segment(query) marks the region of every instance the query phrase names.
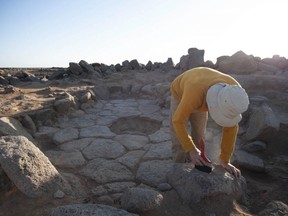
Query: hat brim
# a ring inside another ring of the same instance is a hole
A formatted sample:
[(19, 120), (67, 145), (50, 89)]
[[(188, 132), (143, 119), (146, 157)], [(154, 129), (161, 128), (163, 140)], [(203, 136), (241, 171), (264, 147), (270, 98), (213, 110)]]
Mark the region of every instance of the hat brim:
[(207, 93), (206, 99), (208, 107), (209, 113), (212, 119), (219, 125), (223, 127), (232, 127), (236, 125), (241, 121), (242, 117), (242, 115), (240, 114), (233, 118), (228, 118), (222, 114), (219, 106), (217, 98), (220, 91), (226, 84), (219, 83), (219, 86), (218, 84), (213, 86), (211, 90), (209, 89)]

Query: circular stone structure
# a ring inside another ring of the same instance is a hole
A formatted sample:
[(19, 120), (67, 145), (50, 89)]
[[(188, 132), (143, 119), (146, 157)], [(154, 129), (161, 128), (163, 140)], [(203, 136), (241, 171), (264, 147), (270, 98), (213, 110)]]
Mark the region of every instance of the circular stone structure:
[(134, 117), (122, 117), (113, 122), (111, 126), (110, 125), (110, 130), (116, 134), (120, 135), (121, 134), (125, 134), (144, 135), (148, 135), (152, 134), (160, 129), (162, 123), (156, 120), (143, 117), (136, 116)]

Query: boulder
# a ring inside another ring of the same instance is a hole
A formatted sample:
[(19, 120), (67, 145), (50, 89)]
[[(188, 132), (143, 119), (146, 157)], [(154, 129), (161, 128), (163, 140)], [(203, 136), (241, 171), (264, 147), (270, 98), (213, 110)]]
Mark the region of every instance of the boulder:
[(288, 206), (284, 203), (280, 201), (272, 201), (266, 206), (264, 210), (263, 210), (256, 215), (261, 216), (275, 216), (273, 215), (277, 216), (281, 216), (288, 215)]
[(65, 114), (69, 112), (71, 108), (77, 108), (77, 101), (73, 96), (68, 93), (65, 93), (64, 98), (57, 99), (54, 103), (54, 107), (56, 111), (60, 113)]
[(126, 60), (122, 62), (122, 66), (121, 70), (127, 71), (125, 70), (131, 70), (132, 68), (132, 67), (129, 61), (127, 60)]
[(189, 69), (201, 66), (204, 64), (204, 58), (205, 50), (200, 50), (196, 48), (190, 48), (188, 51), (188, 69)]
[(248, 143), (241, 146), (241, 150), (242, 149), (248, 152), (254, 152), (265, 151), (266, 149), (266, 143), (262, 141), (255, 141), (251, 142), (248, 142)]
[(94, 69), (92, 65), (88, 64), (86, 61), (82, 60), (79, 62), (79, 64), (82, 68), (84, 71), (85, 72), (89, 74), (94, 75), (98, 78), (101, 78), (102, 77), (100, 73)]
[(84, 72), (83, 68), (77, 63), (71, 62), (69, 64), (69, 68), (72, 73), (72, 74), (77, 75), (79, 75), (83, 73)]
[(258, 172), (264, 172), (265, 170), (265, 165), (263, 160), (259, 157), (250, 153), (246, 152), (242, 150), (237, 150), (239, 151), (235, 151), (234, 155), (233, 162), (234, 163), (241, 167), (246, 168), (246, 169)]
[(257, 71), (258, 65), (253, 56), (249, 56), (242, 51), (238, 51), (230, 57), (224, 59), (224, 60), (219, 62), (218, 65), (220, 71), (231, 74), (249, 74), (253, 72)]
[(0, 76), (0, 85), (8, 85), (9, 83), (8, 79), (7, 81), (3, 76)]
[(167, 173), (171, 170), (173, 166), (173, 162), (170, 160), (151, 160), (153, 161), (149, 161), (143, 162), (141, 163), (136, 174), (136, 179), (141, 182), (147, 185), (154, 187), (158, 187), (159, 184), (167, 182), (167, 176), (166, 178)]
[(280, 57), (279, 55), (275, 55), (271, 58), (265, 58), (261, 60), (261, 62), (266, 64), (271, 65), (280, 69), (287, 69), (288, 67), (288, 59), (284, 58), (286, 57)]
[(7, 175), (16, 186), (22, 192), (29, 197), (33, 198), (46, 196), (50, 193), (54, 193), (59, 189), (69, 193), (70, 185), (64, 180), (60, 174), (51, 163), (47, 157), (31, 142), (27, 138), (23, 136), (4, 136), (0, 138), (0, 162), (1, 166)]
[(153, 67), (153, 63), (150, 61), (149, 60), (145, 67), (147, 70), (151, 71)]
[(139, 63), (136, 59), (134, 59), (130, 61), (130, 66), (131, 64), (132, 69), (136, 70), (140, 70), (141, 68), (141, 67)]
[(204, 62), (204, 55), (205, 51), (203, 50), (199, 50), (196, 48), (190, 48), (188, 51), (188, 55), (182, 56), (180, 59), (179, 66), (182, 71), (186, 71), (186, 70), (201, 66), (203, 66)]
[(138, 213), (150, 211), (155, 209), (160, 206), (162, 201), (163, 201), (163, 197), (162, 194), (156, 191), (151, 189), (141, 188), (129, 188), (129, 189), (125, 191), (121, 198), (121, 207), (126, 210), (132, 212), (138, 212)]
[(194, 204), (199, 202), (204, 199), (216, 196), (220, 196), (220, 201), (222, 197), (231, 196), (231, 199), (244, 200), (246, 199), (246, 181), (244, 177), (236, 178), (229, 173), (225, 172), (223, 168), (218, 167), (210, 174), (205, 173), (194, 169), (194, 164), (185, 164), (175, 163), (173, 167), (170, 171), (167, 176), (168, 183), (174, 188), (183, 202), (187, 204)]
[(259, 106), (253, 106), (251, 107), (250, 116), (248, 122), (248, 126), (247, 130), (246, 135), (247, 140), (257, 140), (266, 141), (268, 140), (276, 134), (279, 129), (280, 125), (280, 123), (278, 119), (275, 115), (272, 109), (266, 104), (264, 103)]
[(30, 141), (33, 141), (34, 139), (24, 128), (21, 123), (17, 120), (11, 117), (1, 117), (0, 120), (0, 136), (5, 136), (9, 135), (16, 136), (23, 136), (27, 137)]
[(85, 166), (80, 170), (80, 174), (90, 178), (96, 182), (96, 183), (103, 184), (115, 182), (128, 181), (132, 181), (134, 180), (134, 176), (132, 172), (125, 166), (118, 162), (112, 160), (108, 160), (100, 158), (98, 158), (91, 161)]

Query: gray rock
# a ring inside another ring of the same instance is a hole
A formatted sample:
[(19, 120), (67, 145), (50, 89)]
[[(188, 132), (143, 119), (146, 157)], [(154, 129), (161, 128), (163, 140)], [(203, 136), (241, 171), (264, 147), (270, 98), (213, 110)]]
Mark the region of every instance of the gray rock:
[(57, 115), (58, 113), (52, 108), (49, 108), (45, 109), (41, 109), (34, 112), (28, 115), (33, 119), (37, 126), (52, 126), (54, 122), (56, 122), (58, 116)]
[(61, 199), (65, 197), (65, 193), (63, 191), (59, 190), (57, 190), (54, 194), (54, 198)]
[(141, 67), (138, 61), (136, 60), (138, 59), (134, 59), (130, 61), (130, 66), (131, 64), (132, 69), (136, 70), (140, 70), (141, 68)]
[(266, 206), (266, 208), (256, 215), (261, 216), (283, 216), (288, 215), (288, 206), (284, 203), (280, 201), (272, 201)]
[(119, 181), (117, 182), (124, 181), (132, 181), (134, 180), (134, 176), (132, 172), (125, 166), (121, 164), (118, 162), (109, 160), (101, 159), (95, 159), (91, 161), (80, 171), (80, 175), (81, 174), (92, 179), (98, 183), (100, 184), (104, 184)]
[(69, 64), (69, 68), (72, 73), (72, 74), (79, 75), (83, 73), (84, 71), (80, 65), (78, 63), (70, 62)]
[(233, 197), (233, 199), (242, 199), (246, 194), (246, 182), (243, 176), (238, 179), (223, 171), (219, 172), (213, 171), (212, 175), (194, 169), (193, 164), (185, 164), (175, 163), (173, 169), (168, 173), (167, 178), (168, 182), (177, 192), (182, 201), (187, 204), (200, 202), (203, 198), (207, 198), (212, 197), (217, 195), (222, 196), (229, 195)]
[(33, 141), (34, 140), (32, 136), (27, 132), (19, 121), (11, 117), (1, 117), (0, 120), (0, 136), (5, 136), (9, 135), (16, 136), (23, 136), (27, 137), (30, 141)]
[(75, 98), (71, 95), (67, 93), (65, 98), (57, 100), (54, 103), (54, 107), (56, 111), (63, 114), (67, 114), (70, 110), (72, 108), (77, 108), (77, 103)]
[(149, 114), (157, 112), (161, 109), (160, 108), (158, 105), (150, 104), (146, 105), (148, 104), (143, 104), (145, 105), (140, 105), (139, 108), (140, 112), (142, 112), (144, 114)]
[(82, 117), (77, 117), (71, 118), (67, 121), (64, 120), (59, 122), (59, 126), (62, 128), (65, 128), (73, 126), (73, 127), (78, 128), (90, 127), (95, 125), (95, 121), (94, 120), (90, 118), (85, 116), (80, 116)]
[(248, 126), (247, 130), (246, 137), (249, 140), (260, 140), (265, 141), (270, 139), (268, 138), (275, 136), (275, 135), (279, 129), (280, 125), (280, 123), (278, 119), (275, 115), (272, 109), (268, 105), (264, 104), (263, 104), (259, 107), (253, 107), (248, 121)]
[(97, 204), (78, 204), (74, 205), (66, 205), (57, 207), (52, 209), (51, 216), (138, 216), (135, 214), (133, 214), (121, 209), (115, 208), (110, 206)]
[(92, 89), (95, 94), (97, 99), (105, 100), (109, 99), (110, 96), (108, 87), (105, 85), (98, 85), (96, 86)]
[(200, 50), (196, 48), (191, 48), (189, 49), (188, 50), (188, 68), (186, 69), (189, 69), (201, 66), (204, 64), (204, 56), (205, 50)]
[(7, 81), (3, 76), (0, 76), (0, 85), (8, 85), (9, 83), (8, 79)]
[(156, 143), (163, 142), (171, 139), (171, 135), (170, 134), (169, 129), (161, 128), (161, 129), (150, 135), (149, 136), (151, 142)]
[(91, 127), (83, 128), (80, 131), (80, 138), (97, 137), (107, 138), (111, 138), (115, 136), (115, 134), (111, 132), (109, 128), (106, 126), (100, 126), (96, 125)]
[(230, 57), (226, 58), (222, 61), (219, 62), (218, 65), (220, 71), (228, 73), (245, 74), (249, 74), (256, 71), (258, 66), (258, 63), (255, 61), (253, 56), (249, 56), (247, 55), (242, 51), (238, 51)]
[(1, 166), (5, 172), (11, 180), (17, 187), (21, 191), (26, 195), (33, 198), (38, 197), (47, 196), (48, 193), (57, 191), (59, 189), (64, 190), (69, 190), (69, 186), (44, 154), (31, 142), (27, 138), (23, 136), (4, 136), (0, 138), (0, 162)]
[(147, 153), (144, 155), (143, 160), (149, 160), (162, 159), (160, 160), (167, 159), (172, 159), (172, 146), (171, 142), (166, 142), (164, 143), (160, 143), (151, 145), (151, 146)]
[(153, 63), (150, 61), (149, 60), (145, 67), (147, 70), (151, 71), (153, 67)]
[(169, 160), (165, 161), (161, 160), (154, 160), (152, 161), (142, 162), (140, 165), (136, 174), (136, 179), (141, 182), (148, 185), (153, 187), (157, 187), (160, 183), (164, 183), (168, 181), (166, 176), (169, 171), (173, 168), (173, 162)]
[(111, 140), (107, 139), (97, 139), (91, 143), (88, 147), (86, 147), (83, 151), (84, 156), (89, 159), (101, 158), (110, 159), (114, 159), (126, 153), (126, 151), (124, 147), (119, 143), (116, 141)]
[(65, 128), (67, 129), (62, 129), (56, 132), (53, 137), (53, 140), (56, 145), (59, 145), (66, 142), (71, 141), (78, 138), (79, 137), (79, 133), (78, 129), (74, 128)]
[(188, 55), (182, 56), (180, 59), (179, 66), (182, 71), (185, 71), (189, 69), (201, 66), (204, 64), (204, 55), (205, 51), (203, 50), (199, 50), (196, 48), (192, 48), (188, 49)]
[(142, 156), (144, 155), (145, 151), (141, 150), (138, 150), (134, 151), (129, 151), (128, 153), (117, 159), (117, 161), (124, 165), (128, 167), (132, 170), (138, 165), (141, 160)]
[(134, 182), (117, 182), (113, 183), (109, 183), (104, 185), (97, 186), (97, 187), (92, 189), (92, 193), (97, 196), (100, 196), (112, 193), (122, 193), (126, 190), (128, 189), (136, 186), (136, 183)]
[(81, 166), (85, 164), (86, 162), (86, 161), (81, 153), (82, 152), (76, 151), (72, 152), (56, 151), (51, 150), (45, 152), (45, 155), (49, 158), (53, 165), (63, 168), (76, 168)]
[(122, 208), (132, 212), (139, 212), (139, 213), (153, 210), (160, 206), (163, 200), (163, 198), (162, 194), (154, 190), (141, 188), (131, 188), (127, 190), (126, 190), (121, 198), (121, 206)]
[(131, 70), (132, 68), (132, 67), (129, 61), (127, 60), (126, 60), (122, 62), (122, 66), (121, 70)]
[(64, 173), (62, 172), (61, 174), (65, 179), (71, 186), (71, 189), (73, 192), (74, 197), (79, 198), (87, 197), (90, 192), (90, 188), (87, 188), (87, 187), (79, 177), (71, 173)]
[(52, 140), (54, 135), (59, 129), (60, 128), (45, 126), (40, 126), (38, 129), (38, 130), (34, 135), (35, 138), (39, 140)]
[(172, 186), (170, 184), (166, 183), (160, 183), (157, 187), (158, 190), (161, 191), (168, 191), (172, 189)]
[(81, 151), (91, 143), (94, 139), (95, 138), (82, 138), (84, 139), (79, 139), (71, 141), (64, 143), (59, 146), (60, 149), (66, 151), (66, 152)]
[(82, 60), (79, 62), (79, 64), (83, 69), (83, 70), (89, 74), (94, 75), (98, 78), (101, 78), (102, 76), (99, 72), (94, 69), (92, 65), (88, 64), (86, 61)]
[(266, 149), (266, 143), (261, 141), (255, 141), (253, 142), (252, 142), (242, 145), (241, 148), (242, 149), (248, 152), (254, 152), (265, 151)]
[(236, 162), (239, 166), (244, 167), (250, 170), (254, 171), (261, 172), (265, 171), (265, 168), (264, 161), (260, 158), (259, 157), (249, 153), (242, 150), (237, 150), (239, 151), (235, 151), (235, 164)]
[(24, 115), (20, 117), (20, 121), (21, 123), (26, 129), (29, 133), (33, 135), (35, 134), (37, 130), (36, 126), (34, 122), (30, 116), (26, 114), (24, 114)]
[(136, 135), (132, 135), (126, 134), (128, 135), (117, 135), (115, 138), (115, 140), (122, 144), (124, 147), (131, 151), (131, 150), (135, 150), (142, 149), (148, 142), (149, 141), (147, 137), (146, 136)]
[(92, 94), (89, 92), (86, 92), (85, 94), (81, 96), (80, 101), (80, 103), (89, 103), (87, 102), (91, 101), (92, 97)]

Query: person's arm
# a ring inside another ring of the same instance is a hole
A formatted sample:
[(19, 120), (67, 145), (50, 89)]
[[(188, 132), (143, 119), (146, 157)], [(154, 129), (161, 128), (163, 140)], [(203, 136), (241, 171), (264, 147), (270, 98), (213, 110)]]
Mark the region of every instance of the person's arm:
[(196, 149), (196, 147), (186, 127), (187, 122), (189, 118), (189, 117), (194, 110), (197, 110), (197, 108), (201, 103), (199, 94), (201, 94), (195, 90), (194, 91), (188, 88), (186, 89), (185, 89), (181, 100), (172, 118), (172, 121), (174, 129), (179, 140), (184, 150), (184, 151), (188, 152), (192, 151)]
[(221, 150), (220, 159), (222, 162), (221, 164), (224, 168), (226, 170), (230, 173), (237, 177), (241, 177), (241, 173), (239, 169), (238, 169), (230, 163), (230, 159), (233, 153), (235, 145), (237, 135), (239, 127), (238, 124), (233, 127), (228, 127), (230, 128), (224, 127), (222, 130), (222, 137)]
[(222, 132), (221, 152), (220, 157), (221, 161), (226, 163), (230, 162), (230, 159), (234, 150), (234, 148), (239, 127), (238, 124), (232, 127), (223, 127)]
[(179, 140), (185, 152), (189, 152), (196, 149), (196, 147), (192, 139), (187, 130), (186, 125), (187, 120), (189, 117), (188, 109), (183, 101), (182, 100), (179, 104), (179, 105), (173, 116), (172, 121), (174, 129)]

